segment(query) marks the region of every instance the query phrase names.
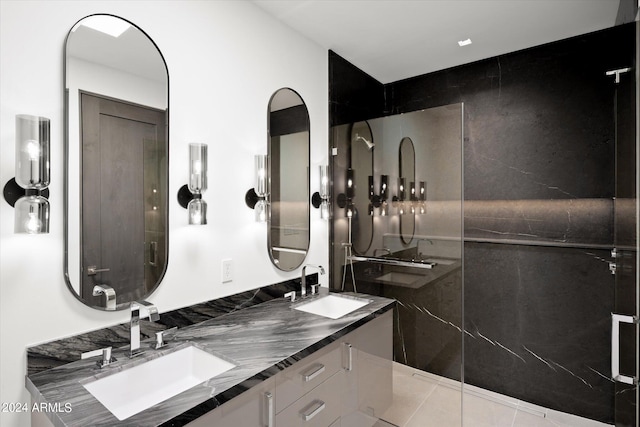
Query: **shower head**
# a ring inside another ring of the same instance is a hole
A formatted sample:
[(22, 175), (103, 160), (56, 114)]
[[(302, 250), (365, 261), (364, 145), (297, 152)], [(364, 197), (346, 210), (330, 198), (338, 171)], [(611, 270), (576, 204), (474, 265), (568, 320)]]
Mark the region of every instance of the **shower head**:
[(372, 142), (361, 136), (357, 133), (355, 135), (354, 141), (358, 141), (359, 140), (363, 141), (366, 145), (368, 150), (372, 150), (375, 145), (376, 144)]

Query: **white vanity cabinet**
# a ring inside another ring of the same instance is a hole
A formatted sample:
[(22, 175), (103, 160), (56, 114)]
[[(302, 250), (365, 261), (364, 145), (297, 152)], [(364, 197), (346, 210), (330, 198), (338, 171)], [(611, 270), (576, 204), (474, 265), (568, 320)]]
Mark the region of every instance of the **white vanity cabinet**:
[(189, 424), (190, 427), (349, 427), (341, 420), (358, 411), (373, 417), (379, 417), (390, 406), (392, 399), (392, 355), (393, 309), (385, 313), (289, 367), (276, 375)]
[(357, 354), (357, 363), (354, 369), (357, 376), (357, 410), (372, 417), (379, 418), (388, 408), (392, 404), (393, 382), (393, 309), (369, 322), (347, 336), (348, 340)]
[[(219, 426), (242, 427), (248, 426), (273, 427), (349, 427), (341, 419), (358, 411), (373, 417), (378, 417), (390, 406), (392, 399), (392, 350), (393, 310), (390, 310), (336, 341), (299, 361), (263, 383), (258, 385), (190, 424), (189, 427)], [(264, 397), (269, 392), (270, 400)], [(273, 415), (269, 424), (269, 414)]]
[(275, 378), (273, 377), (260, 383), (233, 399), (220, 406), (220, 407), (187, 424), (187, 427), (266, 427), (275, 425), (275, 400)]

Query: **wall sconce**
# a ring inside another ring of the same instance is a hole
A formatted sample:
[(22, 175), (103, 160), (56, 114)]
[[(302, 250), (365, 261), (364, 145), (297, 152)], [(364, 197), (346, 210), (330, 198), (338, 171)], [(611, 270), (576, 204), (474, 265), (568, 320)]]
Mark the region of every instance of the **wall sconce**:
[(328, 198), (329, 200), (329, 186), (328, 165), (319, 165), (320, 177), (320, 192), (315, 192), (312, 196), (312, 204), (316, 209), (320, 207), (320, 215), (322, 219), (329, 219), (330, 215)]
[(15, 209), (14, 218), (14, 231), (18, 233), (39, 234), (49, 232), (49, 192), (47, 188), (50, 182), (50, 120), (47, 118), (29, 115), (16, 115), (16, 130), (15, 177), (6, 183), (3, 190), (4, 199)]
[(255, 186), (247, 191), (245, 198), (245, 202), (249, 208), (254, 209), (255, 213), (255, 220), (258, 222), (264, 222), (268, 220), (267, 202), (266, 200), (268, 192), (267, 185), (268, 159), (268, 155), (255, 155)]
[(189, 146), (189, 182), (181, 187), (178, 193), (178, 201), (181, 206), (188, 210), (189, 224), (202, 225), (207, 224), (207, 204), (202, 198), (202, 194), (207, 188), (207, 168), (208, 148), (207, 144), (191, 143)]

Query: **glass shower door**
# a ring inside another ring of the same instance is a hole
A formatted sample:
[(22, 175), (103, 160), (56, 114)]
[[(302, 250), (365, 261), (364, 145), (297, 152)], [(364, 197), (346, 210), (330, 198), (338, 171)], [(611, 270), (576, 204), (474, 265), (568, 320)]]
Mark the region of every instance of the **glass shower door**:
[(638, 315), (638, 282), (637, 278), (638, 244), (637, 224), (638, 216), (636, 177), (637, 146), (636, 123), (636, 94), (634, 70), (620, 70), (615, 76), (614, 108), (616, 147), (616, 196), (614, 200), (614, 247), (612, 254), (611, 270), (615, 277), (615, 291), (614, 312), (612, 316), (612, 376), (615, 381), (615, 426), (638, 426)]

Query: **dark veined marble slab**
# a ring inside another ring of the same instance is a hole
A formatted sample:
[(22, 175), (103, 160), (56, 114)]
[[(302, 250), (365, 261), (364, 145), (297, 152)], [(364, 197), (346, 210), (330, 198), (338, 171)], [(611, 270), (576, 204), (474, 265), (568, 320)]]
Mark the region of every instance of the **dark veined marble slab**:
[[(140, 321), (141, 340), (154, 337), (156, 332), (177, 326), (181, 328), (205, 321), (210, 319), (277, 298), (281, 298), (286, 293), (295, 289), (299, 291), (300, 279), (294, 279), (264, 287), (170, 311), (160, 315), (160, 320), (156, 322), (145, 320)], [(126, 323), (93, 331), (27, 348), (27, 374), (32, 375), (59, 366), (79, 360), (82, 353), (111, 346), (115, 348), (129, 345), (130, 339), (130, 323)], [(318, 273), (307, 276), (307, 285), (318, 283)], [(162, 311), (162, 306), (157, 308)]]
[[(36, 403), (42, 403), (72, 410), (46, 413), (55, 426), (182, 426), (194, 420), (279, 372), (396, 306), (394, 300), (373, 296), (365, 296), (372, 301), (366, 306), (335, 320), (295, 310), (287, 298), (275, 298), (244, 308), (243, 298), (227, 303), (227, 313), (179, 329), (168, 346), (160, 350), (149, 350), (137, 360), (127, 358), (128, 345), (114, 349), (113, 354), (119, 361), (101, 370), (95, 365), (96, 358), (71, 362), (27, 376), (26, 385)], [(234, 362), (236, 367), (210, 380), (120, 422), (81, 385), (82, 384), (170, 352), (183, 345), (193, 345)], [(141, 342), (141, 348), (151, 346), (153, 339)], [(192, 311), (195, 317), (206, 308), (200, 307)], [(258, 290), (254, 298), (262, 298)], [(321, 289), (322, 294), (328, 293), (326, 289)], [(181, 319), (177, 316), (168, 318)], [(280, 294), (279, 290), (272, 295)]]

